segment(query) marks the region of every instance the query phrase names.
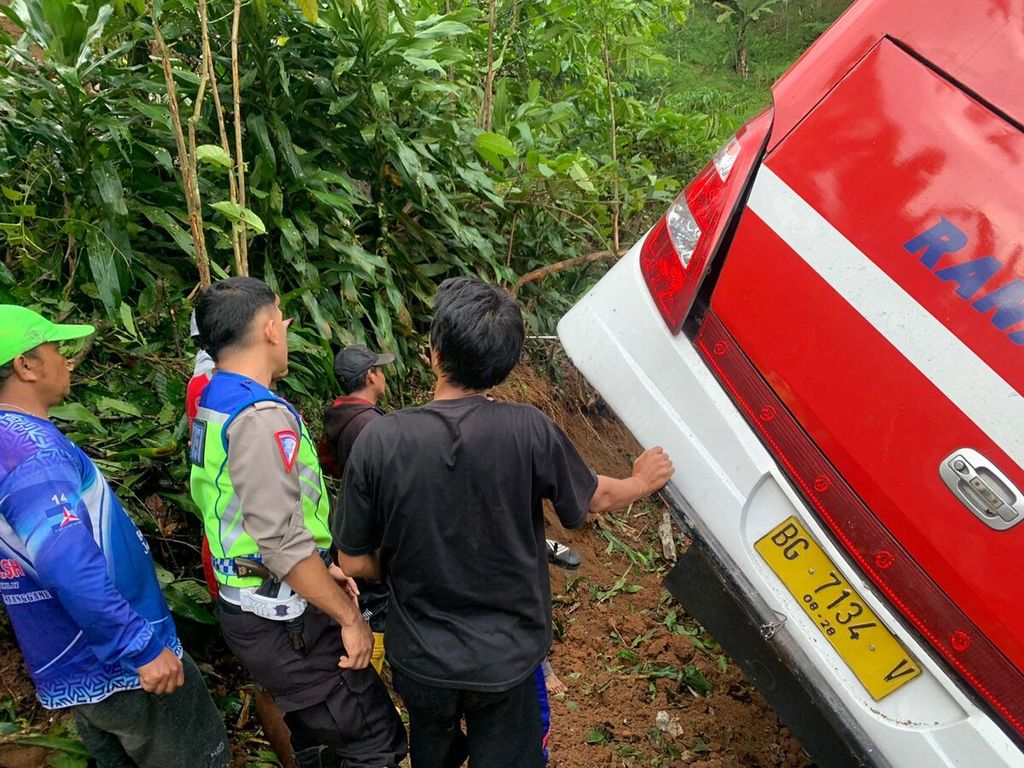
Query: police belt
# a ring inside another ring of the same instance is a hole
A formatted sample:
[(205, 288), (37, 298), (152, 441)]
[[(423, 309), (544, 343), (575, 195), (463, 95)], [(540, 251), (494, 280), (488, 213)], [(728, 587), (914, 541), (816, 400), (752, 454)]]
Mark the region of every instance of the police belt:
[[(237, 576), (239, 575), (235, 562), (235, 557), (230, 558), (212, 558), (212, 564), (215, 572), (226, 576)], [(325, 549), (317, 548), (316, 551), (320, 556), (326, 566), (331, 565), (331, 554), (329, 549)], [(257, 562), (263, 562), (262, 556), (258, 554), (239, 556)], [(219, 585), (219, 589), (224, 589), (226, 585)]]
[[(227, 613), (248, 612), (241, 609), (243, 593), (251, 593), (260, 587), (239, 587), (222, 584), (218, 584), (218, 595), (222, 607), (226, 607)], [(235, 563), (234, 558), (215, 558), (213, 562), (216, 570), (227, 575), (238, 575), (238, 571)], [(316, 548), (317, 553), (326, 567), (332, 563), (331, 550)], [(257, 562), (263, 562), (263, 558), (257, 554), (245, 558)]]

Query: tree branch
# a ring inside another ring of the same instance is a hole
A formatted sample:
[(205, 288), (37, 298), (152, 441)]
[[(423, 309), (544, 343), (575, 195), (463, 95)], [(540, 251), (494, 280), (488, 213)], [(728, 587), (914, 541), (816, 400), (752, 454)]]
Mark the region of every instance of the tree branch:
[(613, 251), (600, 251), (568, 259), (533, 270), (521, 276), (511, 291), (515, 295), (525, 285), (542, 279), (552, 274), (574, 268), (602, 261), (615, 261), (628, 252), (627, 250)]

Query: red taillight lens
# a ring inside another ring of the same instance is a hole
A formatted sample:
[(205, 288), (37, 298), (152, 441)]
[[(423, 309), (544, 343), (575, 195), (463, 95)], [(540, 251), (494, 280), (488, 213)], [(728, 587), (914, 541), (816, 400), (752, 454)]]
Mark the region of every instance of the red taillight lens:
[(978, 692), (1019, 736), (1024, 736), (1024, 675), (977, 627), (913, 559), (857, 495), (808, 436), (736, 342), (715, 312), (708, 310), (695, 339), (698, 350), (805, 499), (874, 584), (973, 690)]
[(757, 159), (760, 155), (771, 124), (771, 109), (749, 123), (717, 153), (676, 200), (647, 236), (640, 253), (641, 272), (658, 309), (672, 333), (678, 333), (692, 305), (728, 218), (743, 190)]

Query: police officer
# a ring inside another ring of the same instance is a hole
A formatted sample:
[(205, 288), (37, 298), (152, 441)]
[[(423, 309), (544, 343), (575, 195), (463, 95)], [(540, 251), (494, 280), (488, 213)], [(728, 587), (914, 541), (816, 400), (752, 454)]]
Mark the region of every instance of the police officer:
[(329, 501), (313, 441), (296, 409), (269, 389), (272, 381), (285, 375), (288, 367), (287, 322), (281, 314), (278, 297), (261, 280), (237, 276), (214, 284), (200, 295), (195, 314), (202, 344), (218, 367), (202, 395), (192, 429), (190, 449), (192, 495), (203, 514), (219, 588), (219, 617), (227, 643), (259, 682), (274, 694), (290, 729), (298, 766), (361, 768), (397, 765), (406, 753), (406, 734), (379, 675), (368, 665), (374, 640), (358, 609), (351, 580), (335, 581), (324, 563), (331, 539), (328, 527)]

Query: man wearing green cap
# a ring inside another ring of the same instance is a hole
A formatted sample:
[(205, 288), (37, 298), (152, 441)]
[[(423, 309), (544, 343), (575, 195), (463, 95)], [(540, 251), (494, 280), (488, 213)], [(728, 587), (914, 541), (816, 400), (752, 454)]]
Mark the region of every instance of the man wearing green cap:
[(160, 589), (146, 542), (93, 462), (48, 420), (48, 411), (70, 392), (69, 366), (58, 343), (89, 336), (95, 329), (86, 325), (56, 325), (23, 306), (0, 305), (0, 600), (4, 603), (42, 705), (49, 709), (72, 708), (82, 738), (99, 768), (219, 768), (231, 762), (225, 730), (195, 663), (184, 653)]

